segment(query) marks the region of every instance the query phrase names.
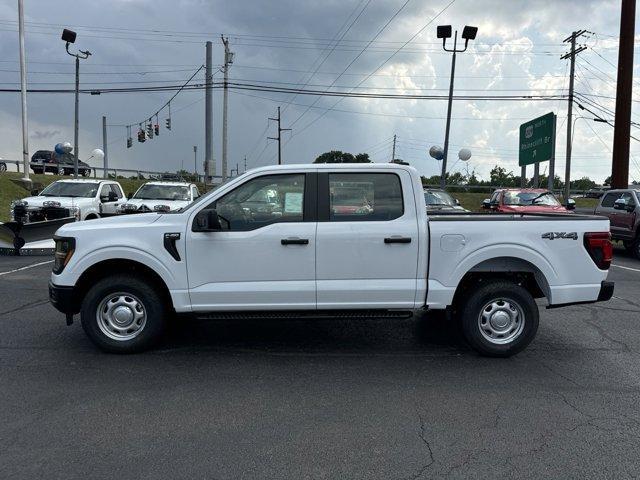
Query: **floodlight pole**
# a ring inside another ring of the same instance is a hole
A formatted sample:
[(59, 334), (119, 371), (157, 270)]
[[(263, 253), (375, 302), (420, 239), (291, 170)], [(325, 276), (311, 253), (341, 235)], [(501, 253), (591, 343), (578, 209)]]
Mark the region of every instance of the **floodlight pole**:
[(74, 124), (74, 177), (78, 178), (78, 156), (79, 158), (78, 145), (79, 119), (79, 59), (87, 59), (91, 54), (91, 52), (79, 50), (79, 53), (74, 54), (69, 51), (69, 42), (66, 42), (65, 49), (68, 54), (75, 57), (75, 101)]
[(458, 33), (456, 29), (454, 37), (454, 47), (452, 53), (451, 72), (447, 114), (444, 144), (444, 152), (442, 162), (442, 169), (440, 181), (440, 187), (445, 190), (446, 182), (447, 161), (448, 155), (449, 139), (450, 125), (451, 121), (452, 103), (454, 84), (457, 47), (457, 37)]
[(445, 132), (444, 149), (442, 161), (442, 169), (440, 182), (440, 186), (443, 190), (446, 185), (446, 174), (449, 143), (449, 138), (451, 118), (455, 74), (456, 54), (464, 52), (467, 50), (469, 39), (475, 38), (475, 34), (471, 37), (467, 37), (466, 30), (463, 34), (463, 38), (465, 39), (464, 48), (457, 50), (457, 40), (458, 32), (456, 29), (454, 36), (454, 45), (453, 49), (446, 49), (446, 38), (443, 39), (443, 49), (448, 52), (452, 52), (452, 57), (450, 83), (448, 103), (447, 116)]

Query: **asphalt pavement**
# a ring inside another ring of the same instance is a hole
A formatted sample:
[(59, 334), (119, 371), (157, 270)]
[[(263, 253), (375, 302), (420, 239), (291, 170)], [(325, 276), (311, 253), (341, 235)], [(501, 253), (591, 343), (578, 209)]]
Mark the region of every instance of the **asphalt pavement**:
[(640, 474), (640, 262), (618, 250), (609, 278), (617, 283), (611, 302), (542, 311), (538, 338), (522, 353), (510, 359), (480, 358), (461, 341), (458, 330), (443, 317), (396, 320), (185, 321), (173, 326), (165, 343), (154, 352), (123, 356), (102, 354), (89, 343), (78, 322), (66, 328), (64, 318), (47, 303), (47, 282), (51, 264), (44, 257), (0, 258), (0, 478), (133, 478), (280, 479), (575, 478), (635, 478)]

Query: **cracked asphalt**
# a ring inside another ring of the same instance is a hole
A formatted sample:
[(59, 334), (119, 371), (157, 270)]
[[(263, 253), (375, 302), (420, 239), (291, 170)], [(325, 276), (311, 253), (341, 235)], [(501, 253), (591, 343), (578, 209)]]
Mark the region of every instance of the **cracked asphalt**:
[(400, 320), (183, 321), (173, 326), (164, 345), (152, 352), (128, 357), (102, 354), (87, 341), (78, 322), (69, 328), (47, 301), (48, 264), (4, 274), (14, 269), (43, 261), (43, 257), (0, 258), (0, 478), (119, 478), (296, 479), (559, 478), (637, 478), (640, 474), (640, 270), (640, 263), (618, 250), (609, 278), (616, 282), (615, 298), (607, 303), (542, 311), (538, 337), (526, 351), (511, 359), (488, 359), (477, 356), (460, 339), (457, 329), (443, 317)]

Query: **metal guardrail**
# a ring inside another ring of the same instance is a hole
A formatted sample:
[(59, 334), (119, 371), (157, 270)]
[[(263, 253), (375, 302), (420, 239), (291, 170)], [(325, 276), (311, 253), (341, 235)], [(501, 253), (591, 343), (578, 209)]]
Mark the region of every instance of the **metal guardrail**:
[[(107, 175), (113, 175), (117, 180), (118, 174), (127, 178), (134, 175), (139, 179), (158, 177), (162, 175), (173, 174), (169, 172), (152, 171), (136, 169), (114, 168), (107, 168)], [(104, 178), (104, 168), (88, 165), (91, 170), (91, 178)], [(21, 172), (22, 161), (1, 159), (0, 161), (5, 163), (8, 165), (14, 164), (17, 172)], [(223, 177), (216, 175), (207, 177), (207, 184), (215, 180), (221, 181)], [(203, 174), (197, 174), (196, 182), (203, 182), (204, 178)], [(35, 165), (39, 167), (42, 165), (38, 164), (30, 163), (30, 166)], [(101, 175), (97, 175), (98, 171)], [(129, 176), (123, 175), (125, 174), (129, 174)]]

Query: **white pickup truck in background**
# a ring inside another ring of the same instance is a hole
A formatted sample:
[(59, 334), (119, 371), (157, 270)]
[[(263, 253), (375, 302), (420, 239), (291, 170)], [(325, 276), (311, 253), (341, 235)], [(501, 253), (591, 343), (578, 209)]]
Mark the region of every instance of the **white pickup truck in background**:
[(147, 182), (140, 186), (136, 192), (128, 195), (129, 198), (127, 202), (121, 205), (118, 213), (142, 213), (156, 211), (168, 212), (181, 209), (196, 200), (200, 195), (197, 187), (194, 183), (180, 182), (155, 181), (151, 182)]
[(159, 339), (172, 313), (211, 317), (284, 316), (407, 316), (418, 310), (452, 310), (470, 344), (481, 354), (506, 357), (522, 350), (534, 339), (538, 326), (538, 309), (535, 298), (544, 298), (549, 307), (610, 300), (614, 283), (605, 282), (612, 254), (608, 220), (597, 217), (555, 214), (427, 214), (420, 176), (414, 168), (396, 164), (312, 164), (261, 168), (245, 173), (176, 213), (151, 213), (65, 225), (57, 231), (55, 262), (49, 288), (51, 302), (71, 320), (79, 312), (84, 330), (95, 344), (110, 352), (134, 352), (150, 347)]
[(52, 182), (40, 192), (32, 196), (12, 202), (10, 208), (11, 219), (25, 223), (57, 219), (67, 217), (74, 217), (78, 220), (89, 220), (107, 216), (115, 215), (120, 205), (127, 200), (119, 183), (111, 180), (65, 179)]

